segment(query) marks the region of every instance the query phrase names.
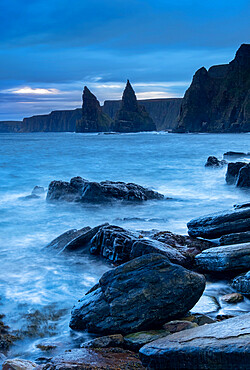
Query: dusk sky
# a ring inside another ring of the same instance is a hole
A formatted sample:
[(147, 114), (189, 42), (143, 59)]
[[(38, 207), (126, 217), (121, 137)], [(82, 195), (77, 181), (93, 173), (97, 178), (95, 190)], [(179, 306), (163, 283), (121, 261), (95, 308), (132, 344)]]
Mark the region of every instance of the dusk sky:
[(127, 78), (129, 78), (139, 98), (182, 97), (192, 78), (195, 71), (202, 66), (209, 67), (214, 64), (228, 63), (234, 56), (240, 44), (249, 42), (250, 29), (249, 25), (250, 13), (250, 0), (215, 0), (199, 1), (181, 0), (177, 1), (161, 0), (12, 0), (0, 0), (0, 120), (14, 120), (37, 114), (48, 113), (53, 110), (77, 108), (81, 106), (82, 87), (86, 84), (102, 103), (105, 99), (120, 99)]

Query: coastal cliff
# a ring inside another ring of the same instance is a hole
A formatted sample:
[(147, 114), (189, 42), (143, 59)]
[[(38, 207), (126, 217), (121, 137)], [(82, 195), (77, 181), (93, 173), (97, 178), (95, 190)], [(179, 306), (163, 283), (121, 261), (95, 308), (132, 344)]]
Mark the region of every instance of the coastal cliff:
[(192, 82), (183, 99), (180, 112), (179, 121), (176, 131), (179, 132), (246, 132), (250, 131), (250, 44), (242, 44), (236, 53), (235, 59), (228, 64), (212, 66), (208, 71), (203, 67), (198, 70), (195, 74)]

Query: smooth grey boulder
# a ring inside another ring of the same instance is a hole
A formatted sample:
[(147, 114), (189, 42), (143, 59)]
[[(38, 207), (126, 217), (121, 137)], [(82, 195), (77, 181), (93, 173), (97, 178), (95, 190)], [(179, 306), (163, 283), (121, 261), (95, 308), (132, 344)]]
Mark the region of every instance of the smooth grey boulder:
[(235, 184), (237, 180), (240, 169), (246, 165), (246, 163), (244, 162), (232, 162), (228, 164), (228, 166), (226, 176), (226, 182), (229, 184)]
[(214, 370), (222, 370), (249, 369), (250, 359), (250, 314), (246, 314), (241, 316), (233, 318), (216, 323), (202, 326), (170, 335), (166, 337), (159, 339), (144, 346), (140, 350), (140, 357), (144, 366), (149, 370), (171, 369)]
[(194, 306), (201, 296), (205, 287), (205, 277), (188, 270), (180, 266), (170, 263), (167, 258), (159, 254), (148, 254), (135, 259), (105, 273), (101, 278), (98, 284), (74, 306), (71, 314), (70, 327), (75, 330), (87, 330), (94, 333), (111, 334), (119, 333), (124, 334), (145, 330), (160, 328), (161, 325), (173, 318), (182, 316)]
[(236, 187), (247, 188), (249, 188), (250, 186), (250, 163), (240, 169), (239, 172), (236, 182)]
[(242, 294), (249, 296), (250, 296), (250, 271), (249, 271), (246, 273), (236, 277), (233, 281), (232, 285), (236, 290)]
[(246, 208), (235, 208), (232, 210), (221, 212), (216, 213), (205, 216), (192, 220), (187, 224), (188, 228), (188, 232), (190, 236), (197, 237), (202, 237), (210, 239), (220, 238), (223, 235), (242, 232), (246, 232), (250, 230), (250, 207)]
[(139, 185), (133, 183), (115, 182), (114, 181), (92, 182), (84, 179), (78, 176), (71, 179), (70, 182), (56, 181), (52, 181), (49, 185), (47, 196), (47, 201), (57, 201), (59, 200), (73, 202), (81, 202), (100, 203), (113, 200), (138, 201), (138, 202), (155, 199), (164, 199), (164, 195)]
[(196, 265), (200, 271), (215, 272), (230, 272), (245, 271), (249, 270), (250, 266), (250, 243), (243, 243), (241, 244), (237, 244), (217, 247), (209, 249), (204, 251), (200, 254), (195, 257)]
[(219, 240), (219, 244), (222, 245), (238, 244), (243, 243), (250, 242), (250, 231), (246, 231), (246, 232), (239, 233), (235, 233), (227, 235), (222, 236)]

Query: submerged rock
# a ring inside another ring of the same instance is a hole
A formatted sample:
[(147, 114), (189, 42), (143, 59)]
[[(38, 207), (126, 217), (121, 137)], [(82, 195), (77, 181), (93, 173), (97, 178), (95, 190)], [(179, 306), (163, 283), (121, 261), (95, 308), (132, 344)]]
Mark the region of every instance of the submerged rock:
[(229, 294), (223, 295), (221, 298), (222, 301), (229, 303), (237, 303), (243, 301), (244, 297), (239, 293), (231, 293)]
[(44, 193), (45, 191), (44, 187), (39, 186), (35, 186), (33, 189), (31, 194), (40, 195)]
[(228, 163), (224, 160), (219, 160), (217, 157), (213, 156), (209, 156), (205, 165), (205, 167), (222, 167)]
[(157, 192), (133, 183), (129, 183), (108, 181), (104, 181), (99, 183), (95, 182), (91, 182), (80, 177), (75, 177), (70, 180), (70, 182), (56, 181), (52, 181), (49, 186), (47, 196), (47, 201), (51, 201), (60, 200), (72, 202), (72, 201), (81, 202), (100, 203), (117, 199), (117, 200), (134, 201), (143, 201), (155, 199), (164, 199), (164, 195)]
[(232, 284), (235, 289), (242, 294), (249, 296), (250, 296), (250, 271), (248, 271), (248, 272), (239, 276), (238, 276), (234, 279)]
[(146, 345), (140, 349), (140, 355), (143, 365), (148, 369), (186, 369), (223, 370), (248, 369), (250, 361), (250, 344), (249, 340), (250, 332), (250, 314), (246, 314), (241, 316), (216, 323), (202, 326), (170, 335), (164, 338), (157, 340)]
[(108, 334), (116, 333), (127, 334), (138, 331), (158, 328), (165, 322), (178, 316), (181, 316), (194, 306), (199, 299), (205, 287), (205, 278), (201, 275), (190, 271), (180, 266), (170, 263), (166, 257), (158, 254), (148, 254), (133, 260), (105, 273), (101, 278), (98, 285), (82, 298), (73, 308), (70, 323), (70, 327), (75, 330), (88, 330), (92, 332)]

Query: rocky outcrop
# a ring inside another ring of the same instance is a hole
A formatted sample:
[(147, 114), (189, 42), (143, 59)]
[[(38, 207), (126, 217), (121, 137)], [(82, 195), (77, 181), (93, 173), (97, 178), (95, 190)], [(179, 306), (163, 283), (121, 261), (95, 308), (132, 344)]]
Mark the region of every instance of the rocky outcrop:
[(189, 235), (195, 237), (202, 237), (210, 239), (220, 238), (222, 235), (226, 235), (236, 233), (249, 231), (250, 227), (250, 206), (245, 208), (235, 208), (232, 210), (217, 213), (191, 220), (187, 225)]
[(224, 160), (219, 160), (217, 157), (213, 156), (209, 156), (205, 165), (205, 167), (221, 167), (225, 165), (226, 165), (227, 162)]
[(112, 124), (111, 129), (112, 131), (121, 132), (130, 132), (153, 131), (157, 130), (155, 124), (152, 119), (147, 112), (144, 106), (139, 105), (134, 91), (129, 81), (127, 81), (127, 84), (123, 93), (121, 105), (115, 117), (114, 123)]
[(109, 116), (102, 112), (99, 101), (97, 99), (90, 91), (85, 85), (83, 92), (82, 98), (83, 102), (82, 107), (82, 118), (76, 122), (76, 132), (104, 132), (110, 131), (110, 127), (112, 121)]
[(249, 151), (248, 153), (241, 152), (229, 151), (223, 154), (224, 157), (236, 158), (249, 157), (250, 155)]
[(75, 330), (83, 330), (87, 329), (91, 332), (109, 334), (115, 333), (128, 334), (137, 331), (160, 327), (164, 323), (172, 318), (185, 314), (188, 310), (192, 308), (199, 299), (205, 287), (205, 279), (203, 276), (185, 269), (181, 266), (175, 265), (169, 262), (167, 258), (158, 254), (149, 254), (135, 259), (107, 272), (102, 276), (97, 285), (78, 302), (72, 311), (70, 327)]
[(22, 122), (20, 121), (0, 121), (0, 133), (13, 133), (20, 132), (22, 127)]
[(250, 188), (250, 162), (248, 165), (247, 163), (244, 167), (240, 168), (238, 176), (236, 182), (236, 187), (245, 188)]
[[(163, 98), (161, 99), (154, 99), (138, 100), (138, 104), (144, 106), (152, 119), (155, 122), (157, 131), (167, 130), (171, 130), (177, 127), (178, 119), (182, 98)], [(103, 112), (110, 116), (114, 120), (122, 102), (117, 100), (118, 101), (106, 100), (102, 108)]]
[(249, 271), (246, 273), (236, 277), (233, 281), (232, 286), (239, 292), (245, 295), (250, 296), (250, 271)]
[(141, 348), (140, 355), (143, 365), (148, 369), (186, 369), (223, 370), (248, 369), (250, 361), (250, 346), (249, 342), (250, 330), (250, 314), (246, 314), (239, 317), (232, 318), (221, 322), (202, 326), (170, 335), (150, 343)]
[(52, 181), (49, 186), (47, 196), (47, 201), (59, 201), (57, 200), (66, 201), (87, 202), (100, 203), (113, 200), (138, 201), (143, 201), (155, 199), (159, 200), (164, 198), (164, 196), (157, 192), (133, 183), (129, 183), (108, 181), (104, 181), (99, 183), (86, 180), (80, 177), (73, 177), (70, 182), (60, 181)]
[(226, 182), (229, 184), (234, 184), (238, 181), (237, 180), (239, 173), (240, 169), (246, 165), (246, 163), (244, 162), (232, 162), (228, 164), (226, 176)]
[(179, 132), (246, 132), (250, 131), (250, 44), (242, 44), (236, 54), (235, 59), (228, 64), (213, 66), (208, 71), (203, 67), (196, 72), (190, 87), (186, 92), (182, 102), (177, 130)]

